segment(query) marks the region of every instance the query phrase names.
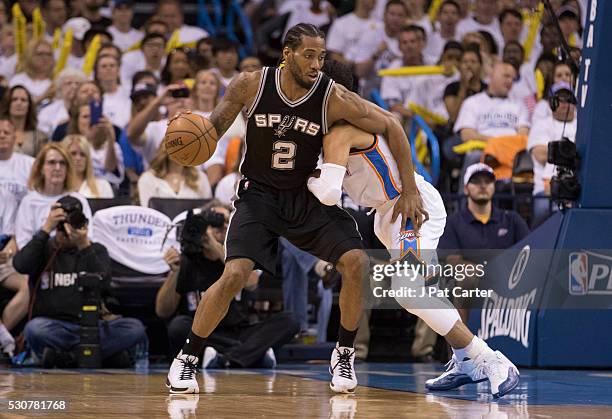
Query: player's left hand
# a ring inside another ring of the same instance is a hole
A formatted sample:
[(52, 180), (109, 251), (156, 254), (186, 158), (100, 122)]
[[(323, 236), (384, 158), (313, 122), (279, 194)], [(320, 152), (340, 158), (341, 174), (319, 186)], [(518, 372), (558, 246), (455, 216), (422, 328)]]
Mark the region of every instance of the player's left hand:
[(392, 216), (392, 222), (395, 222), (400, 214), (402, 215), (402, 226), (406, 226), (408, 219), (412, 220), (413, 226), (415, 233), (418, 233), (423, 223), (429, 219), (429, 214), (424, 210), (422, 199), (419, 193), (415, 191), (414, 193), (406, 192), (401, 193), (396, 203), (395, 204)]

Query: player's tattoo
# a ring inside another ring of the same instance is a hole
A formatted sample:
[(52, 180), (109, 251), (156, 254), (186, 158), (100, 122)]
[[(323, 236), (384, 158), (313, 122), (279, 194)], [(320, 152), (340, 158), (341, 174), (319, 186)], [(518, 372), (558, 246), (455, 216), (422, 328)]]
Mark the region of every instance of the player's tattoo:
[(243, 108), (249, 101), (253, 83), (257, 83), (253, 73), (239, 73), (232, 81), (227, 88), (224, 96), (219, 104), (215, 108), (209, 118), (216, 130), (219, 139), (223, 135), (232, 124)]

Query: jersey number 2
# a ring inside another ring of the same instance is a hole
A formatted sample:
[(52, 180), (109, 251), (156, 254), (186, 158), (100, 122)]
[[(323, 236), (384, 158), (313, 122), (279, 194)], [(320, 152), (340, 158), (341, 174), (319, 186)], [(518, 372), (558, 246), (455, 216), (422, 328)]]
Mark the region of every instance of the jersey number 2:
[(272, 168), (279, 170), (290, 170), (294, 169), (295, 163), (295, 157), (297, 148), (297, 144), (293, 142), (289, 141), (277, 141), (273, 143), (273, 148), (274, 152), (272, 155)]

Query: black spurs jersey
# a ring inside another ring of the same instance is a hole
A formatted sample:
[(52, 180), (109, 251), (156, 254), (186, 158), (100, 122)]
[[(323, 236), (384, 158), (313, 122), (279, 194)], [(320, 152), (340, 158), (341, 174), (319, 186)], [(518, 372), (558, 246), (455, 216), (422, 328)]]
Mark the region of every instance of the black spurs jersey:
[(305, 185), (307, 178), (316, 167), (321, 152), (323, 135), (327, 133), (327, 105), (332, 88), (333, 81), (321, 72), (310, 90), (302, 98), (291, 102), (280, 89), (280, 69), (265, 67), (262, 71), (261, 81), (254, 101), (247, 113), (248, 118), (245, 156), (240, 168), (241, 173), (249, 179), (280, 189), (291, 189)]

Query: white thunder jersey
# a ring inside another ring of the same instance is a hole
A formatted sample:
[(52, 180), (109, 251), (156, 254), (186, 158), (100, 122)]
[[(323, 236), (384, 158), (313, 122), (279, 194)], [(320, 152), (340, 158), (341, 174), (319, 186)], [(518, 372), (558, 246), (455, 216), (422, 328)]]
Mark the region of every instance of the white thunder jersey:
[(442, 199), (438, 191), (419, 174), (414, 174), (418, 191), (423, 201), (424, 209), (429, 213), (429, 220), (424, 223), (417, 238), (410, 219), (405, 227), (401, 225), (401, 215), (395, 223), (391, 222), (394, 204), (401, 191), (401, 184), (396, 162), (384, 137), (378, 135), (373, 137), (373, 144), (366, 149), (358, 150), (352, 149), (348, 160), (347, 169), (343, 184), (345, 190), (351, 199), (357, 204), (363, 207), (371, 207), (376, 209), (374, 228), (377, 236), (388, 250), (399, 250), (402, 257), (411, 248), (418, 257), (424, 256), (427, 261), (432, 262), (432, 257), (421, 255), (421, 249), (432, 250), (436, 249), (440, 237), (443, 233), (446, 219), (446, 213)]

